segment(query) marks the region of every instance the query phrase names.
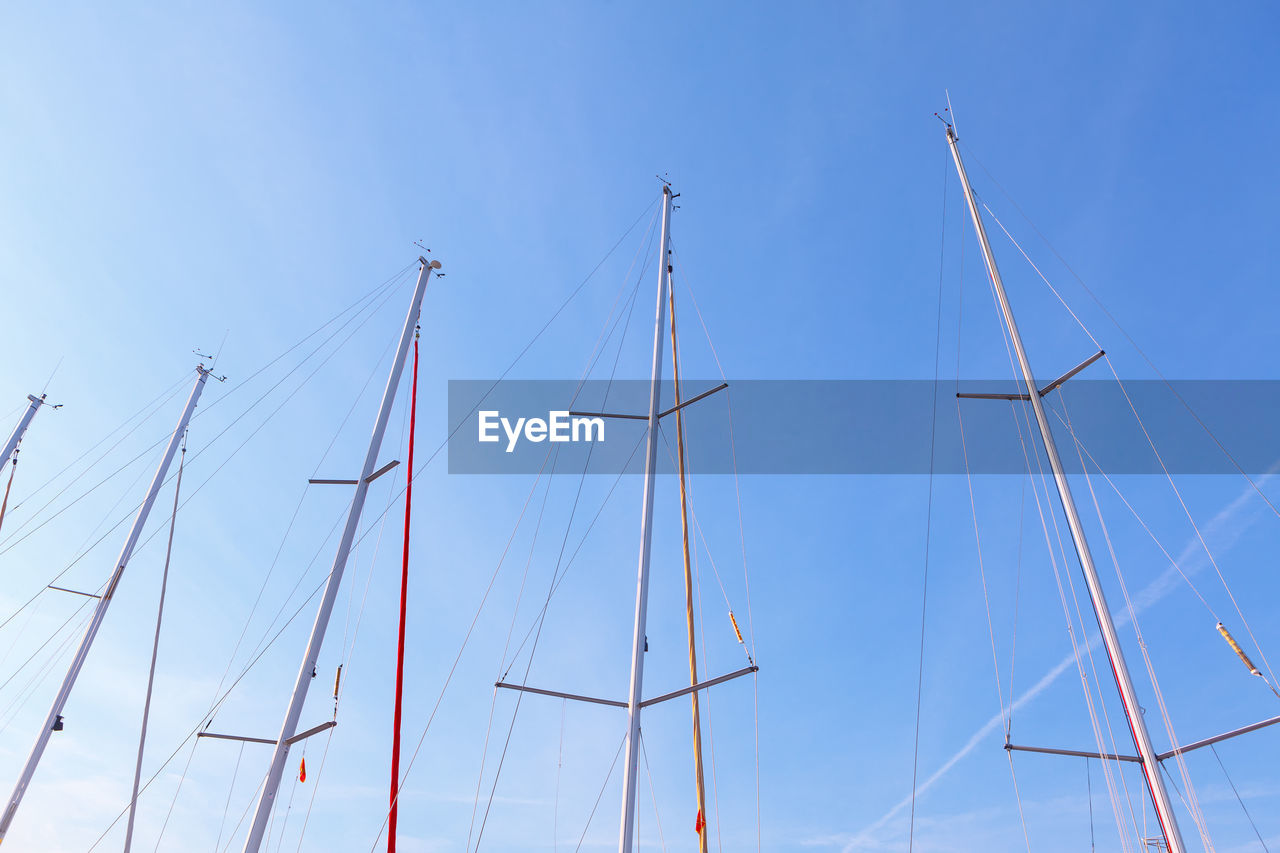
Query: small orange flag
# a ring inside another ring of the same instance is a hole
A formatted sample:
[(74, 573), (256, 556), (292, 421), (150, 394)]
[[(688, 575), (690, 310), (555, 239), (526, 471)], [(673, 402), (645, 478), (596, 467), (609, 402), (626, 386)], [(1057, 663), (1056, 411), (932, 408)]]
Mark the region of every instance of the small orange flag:
[(701, 835), (705, 827), (705, 822), (703, 814), (700, 809), (697, 814), (695, 825), (695, 832)]
[(305, 757), (303, 757), (300, 764), (299, 777), (298, 775), (299, 782), (305, 783), (306, 779), (306, 772)]

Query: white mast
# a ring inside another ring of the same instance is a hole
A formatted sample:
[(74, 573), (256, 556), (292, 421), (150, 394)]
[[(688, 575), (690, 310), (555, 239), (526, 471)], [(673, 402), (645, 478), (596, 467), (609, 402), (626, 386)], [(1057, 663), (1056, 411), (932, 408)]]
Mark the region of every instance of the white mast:
[[(60, 729), (61, 714), (94, 640), (101, 626), (123, 573), (132, 555), (148, 517), (210, 372), (202, 364), (197, 366), (197, 376), (188, 400), (125, 542), (108, 585), (98, 601), (87, 628), (6, 807), (0, 822), (0, 841), (7, 834), (19, 805), (32, 778), (53, 731)], [(33, 405), (25, 416), (28, 423), (37, 405), (32, 396)]]
[(1135, 744), (1141, 760), (1142, 769), (1169, 853), (1185, 853), (1186, 848), (1179, 829), (1171, 800), (1162, 778), (1156, 752), (1151, 741), (1086, 537), (1043, 405), (1041, 397), (999, 273), (958, 147), (958, 138), (952, 126), (947, 125), (947, 138), (963, 188), (968, 207), (982, 248), (984, 259), (1020, 368), (1028, 397), (1031, 403), (1077, 554)]
[(249, 834), (243, 849), (246, 853), (255, 853), (260, 849), (280, 784), (292, 739), (295, 734), (310, 682), (314, 676), (321, 647), (355, 536), (386, 428), (420, 311), (423, 298), (431, 273), (441, 267), (440, 261), (420, 259), (422, 265), (371, 437), (363, 467), (356, 485), (345, 526), (278, 739), (275, 746), (265, 782), (260, 792)]
[(658, 450), (663, 338), (667, 291), (670, 286), (669, 225), (672, 197), (671, 188), (664, 183), (662, 225), (659, 252), (659, 281), (655, 325), (646, 457), (645, 481), (642, 506), (641, 535), (633, 642), (633, 657), (628, 705), (628, 726), (622, 810), (619, 845), (620, 853), (632, 853), (638, 771), (640, 723), (651, 546), (652, 542), (654, 492)]
[(38, 398), (33, 395), (28, 395), (30, 405), (23, 414), (17, 425), (8, 440), (0, 457), (0, 471), (2, 471), (5, 464), (11, 461), (15, 450), (22, 439), (28, 427), (40, 406), (44, 404), (45, 396), (43, 394)]

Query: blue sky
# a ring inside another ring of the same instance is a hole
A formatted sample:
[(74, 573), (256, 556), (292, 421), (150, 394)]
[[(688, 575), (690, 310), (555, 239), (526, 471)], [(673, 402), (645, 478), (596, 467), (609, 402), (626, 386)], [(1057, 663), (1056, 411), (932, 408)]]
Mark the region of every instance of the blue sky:
[[(0, 32), (0, 268), (7, 331), (0, 339), (0, 413), (44, 385), (63, 410), (40, 413), (27, 439), (4, 534), (51, 519), (23, 541), (0, 546), (0, 610), (11, 613), (128, 511), (155, 461), (143, 450), (172, 427), (181, 399), (159, 397), (226, 335), (218, 372), (191, 433), (192, 452), (231, 426), (187, 472), (198, 484), (229, 460), (180, 514), (147, 768), (150, 773), (202, 716), (278, 548), (249, 644), (323, 575), (342, 497), (312, 489), (281, 547), (307, 476), (348, 476), (361, 457), (389, 342), (403, 317), (403, 286), (235, 456), (287, 389), (231, 423), (292, 361), (238, 389), (257, 369), (415, 258), (422, 239), (446, 267), (424, 303), (419, 453), (445, 438), (447, 380), (497, 376), (659, 193), (654, 173), (668, 174), (682, 196), (673, 231), (680, 262), (729, 379), (932, 378), (944, 185), (947, 193), (941, 377), (1003, 378), (1008, 368), (937, 120), (949, 89), (976, 187), (1110, 354), (1121, 377), (1152, 378), (1146, 365), (977, 164), (979, 159), (1167, 377), (1275, 379), (1276, 71), (1273, 7), (1240, 5), (830, 4), (502, 4), (481, 8), (403, 3), (364, 8), (333, 5), (9, 6)], [(920, 477), (747, 477), (741, 489), (758, 661), (761, 838), (767, 850), (905, 850), (911, 780), (927, 479)], [(922, 781), (947, 768), (916, 803), (917, 849), (966, 851), (1026, 849), (1001, 731), (992, 653), (1021, 696), (1072, 651), (1030, 495), (1018, 574), (1019, 478), (977, 478), (974, 485), (993, 623), (989, 631), (964, 477), (935, 482), (919, 763)], [(313, 790), (304, 849), (373, 848), (386, 786), (400, 509), (393, 505), (376, 559), (377, 524), (354, 560), (304, 720), (330, 717), (329, 678), (343, 658), (348, 686), (323, 772), (315, 739), (282, 837), (293, 850)], [(9, 840), (20, 849), (87, 850), (127, 800), (161, 561), (160, 540), (138, 554)], [(465, 850), (491, 697), (509, 627), (528, 628), (537, 597), (517, 599), (527, 558), (530, 589), (546, 590), (577, 480), (555, 477), (538, 540), (523, 524), (408, 780), (401, 818), (402, 850)], [(407, 739), (420, 734), (532, 483), (531, 477), (450, 477), (438, 461), (417, 481)], [(1098, 492), (1130, 591), (1149, 591), (1140, 622), (1179, 736), (1186, 741), (1275, 714), (1275, 700), (1223, 647), (1206, 612), (1114, 496)], [(574, 848), (624, 726), (611, 709), (568, 707), (563, 740), (559, 702), (523, 702), (481, 847), (488, 850)], [(612, 696), (625, 690), (640, 484), (623, 481), (551, 607), (529, 683)], [(214, 847), (226, 803), (224, 846), (267, 761), (259, 749), (200, 743), (175, 801), (186, 748), (142, 800), (139, 845), (153, 846), (173, 800), (162, 848)], [(1237, 478), (1181, 478), (1179, 486), (1265, 651), (1280, 645), (1269, 611), (1280, 522)], [(749, 849), (756, 839), (754, 696), (745, 680), (712, 695), (722, 848)], [(642, 243), (648, 215), (514, 370), (516, 377), (576, 378)], [(669, 849), (694, 849), (686, 706), (646, 718), (654, 798), (642, 783), (640, 842)], [(695, 480), (695, 506), (726, 591), (703, 578), (708, 669), (741, 666), (723, 606), (747, 609), (733, 482)], [(1090, 839), (1085, 769), (1077, 760), (1019, 756), (1016, 785), (1033, 850), (1080, 850)], [(1001, 263), (1035, 364), (1053, 376), (1093, 352), (1091, 342), (993, 227)], [(649, 684), (681, 684), (683, 633), (674, 483), (659, 495)], [(214, 728), (272, 737), (311, 621), (307, 607), (233, 693)], [(1134, 477), (1118, 484), (1220, 614), (1235, 613), (1166, 482)], [(1074, 663), (1015, 710), (1015, 741), (1087, 748), (1093, 741)], [(1219, 750), (1268, 844), (1280, 841), (1273, 757), (1280, 733), (1268, 730)], [(57, 682), (27, 669), (0, 691), (0, 785), (13, 778)], [(1217, 851), (1257, 849), (1257, 842), (1211, 755), (1188, 761)], [(6, 669), (27, 658), (81, 603), (49, 594), (0, 634)], [(35, 511), (70, 478), (24, 498), (151, 399), (152, 416), (40, 516)], [(645, 278), (617, 375), (644, 377), (652, 277)], [(68, 585), (93, 589), (105, 578), (124, 531), (116, 529), (65, 574)], [(686, 302), (680, 307), (688, 375), (720, 375)], [(616, 844), (617, 775), (585, 834), (584, 849)], [(1099, 848), (1122, 849), (1096, 762), (1093, 810)], [(1090, 526), (1115, 606), (1122, 600), (1095, 519)], [(59, 516), (61, 505), (140, 454), (140, 458)], [(493, 734), (500, 743), (514, 703), (498, 696)], [(599, 507), (610, 483), (590, 480), (581, 504)], [(385, 455), (401, 455), (398, 406)]]

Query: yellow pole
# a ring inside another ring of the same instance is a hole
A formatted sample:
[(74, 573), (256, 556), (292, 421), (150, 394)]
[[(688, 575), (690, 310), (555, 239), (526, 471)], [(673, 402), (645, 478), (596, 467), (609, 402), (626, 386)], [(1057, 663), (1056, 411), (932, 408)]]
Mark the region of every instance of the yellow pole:
[[(691, 685), (698, 684), (690, 552), (690, 537), (688, 517), (682, 410), (675, 411), (676, 425), (682, 531), (683, 557), (689, 661)], [(690, 693), (692, 704), (693, 747), (695, 766), (697, 812), (696, 827), (699, 837), (699, 853), (708, 853), (708, 835), (706, 828), (705, 790), (700, 725), (699, 700), (698, 691)], [(674, 405), (679, 406), (681, 402), (679, 363), (677, 345), (674, 288), (669, 288), (671, 347), (673, 362)]]

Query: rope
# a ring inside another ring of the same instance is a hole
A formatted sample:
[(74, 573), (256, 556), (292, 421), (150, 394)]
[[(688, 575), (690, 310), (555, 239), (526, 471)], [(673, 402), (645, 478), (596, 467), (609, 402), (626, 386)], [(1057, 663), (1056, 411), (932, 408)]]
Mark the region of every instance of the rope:
[(167, 547), (162, 575), (155, 630), (142, 718), (129, 813), (124, 846), (125, 853), (129, 853), (131, 847), (148, 725), (165, 600), (176, 524), (187, 445), (187, 434), (184, 433), (174, 493), (174, 499), (170, 522)]
[(404, 660), (407, 614), (407, 589), (409, 577), (409, 558), (412, 490), (419, 363), (419, 334), (415, 330), (414, 345), (414, 355), (410, 404), (408, 455), (401, 582), (399, 606), (399, 620), (393, 726), (390, 793), (390, 808), (388, 820), (388, 853), (395, 853), (396, 847), (400, 775), (399, 771), (404, 672)]

